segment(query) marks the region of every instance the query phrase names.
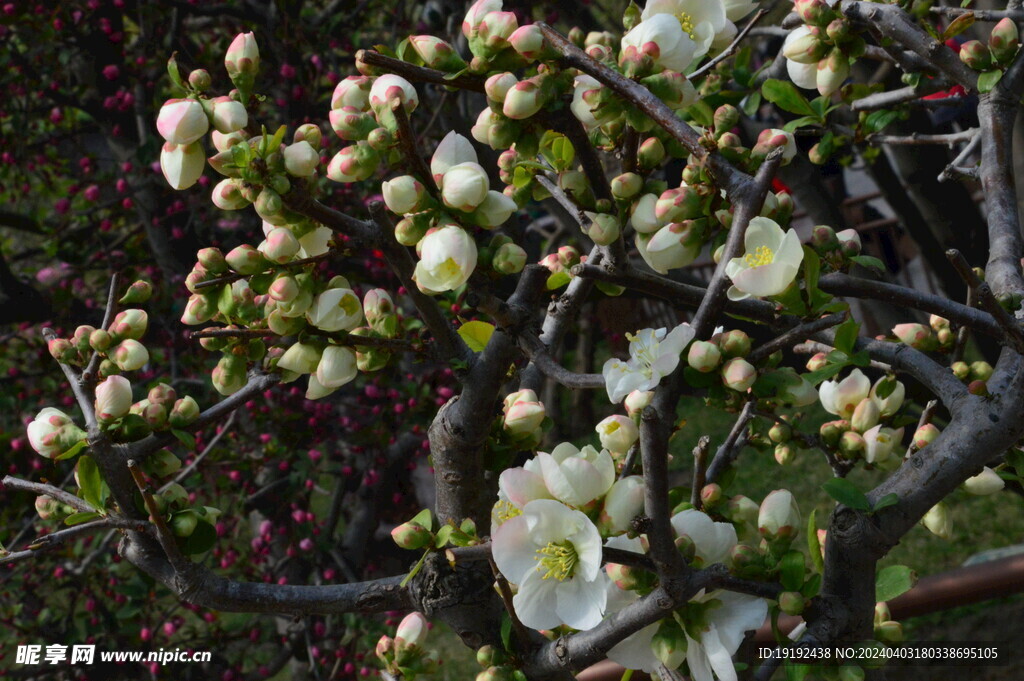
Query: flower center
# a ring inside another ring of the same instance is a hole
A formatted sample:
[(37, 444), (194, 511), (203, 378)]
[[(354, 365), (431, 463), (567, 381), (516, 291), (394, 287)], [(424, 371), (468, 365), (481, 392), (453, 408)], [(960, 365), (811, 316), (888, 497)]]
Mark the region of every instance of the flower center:
[(674, 15), (679, 22), (682, 30), (693, 38), (694, 36), (695, 25), (692, 16), (686, 12), (680, 12)]
[(498, 500), (494, 509), (494, 515), (502, 524), (514, 517), (521, 515), (522, 511), (507, 500)]
[(579, 557), (574, 546), (567, 540), (560, 542), (551, 542), (537, 551), (535, 558), (539, 563), (538, 570), (542, 569), (546, 570), (542, 578), (546, 579), (553, 578), (559, 581), (564, 581), (572, 576), (575, 567), (579, 561)]
[(358, 299), (353, 295), (346, 294), (338, 301), (338, 307), (344, 312), (346, 316), (351, 316), (361, 311), (361, 306)]
[(630, 351), (631, 356), (643, 364), (643, 371), (650, 376), (650, 367), (657, 358), (657, 343), (650, 343), (646, 337), (641, 337), (627, 332), (626, 337), (631, 344)]
[(770, 264), (774, 261), (774, 251), (767, 246), (762, 245), (756, 248), (754, 252), (746, 254), (744, 260), (749, 267), (755, 267)]
[(458, 263), (452, 258), (447, 258), (438, 268), (437, 273), (440, 279), (447, 280), (456, 279), (461, 275), (462, 271)]

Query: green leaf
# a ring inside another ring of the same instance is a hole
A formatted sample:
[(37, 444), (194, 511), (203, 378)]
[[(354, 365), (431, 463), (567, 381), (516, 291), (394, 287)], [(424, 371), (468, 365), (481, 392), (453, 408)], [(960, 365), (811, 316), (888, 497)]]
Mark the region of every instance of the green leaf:
[(822, 489), (836, 501), (854, 510), (867, 511), (871, 509), (871, 504), (866, 495), (851, 482), (843, 478), (832, 478), (822, 485)]
[(835, 335), (835, 348), (850, 355), (854, 352), (854, 347), (859, 334), (860, 324), (852, 318), (849, 318), (837, 328)]
[(433, 531), (435, 525), (433, 513), (430, 509), (423, 509), (408, 522), (410, 522), (425, 528), (428, 530)]
[(864, 121), (864, 126), (868, 134), (880, 132), (897, 119), (899, 115), (898, 111), (884, 110), (878, 110), (867, 115)]
[(445, 546), (448, 542), (455, 528), (450, 525), (443, 525), (438, 531), (435, 536), (435, 547), (439, 549)]
[(880, 273), (886, 273), (886, 267), (882, 261), (872, 256), (858, 255), (850, 258), (853, 262), (866, 268), (875, 270)]
[(812, 598), (816, 596), (820, 589), (822, 578), (822, 574), (815, 573), (808, 578), (800, 589), (800, 593), (806, 598)]
[(875, 394), (879, 399), (883, 400), (892, 394), (898, 384), (897, 379), (891, 375), (885, 377), (875, 385)]
[(753, 117), (761, 105), (762, 97), (759, 92), (752, 93), (743, 100), (740, 107), (744, 114), (749, 117)]
[(805, 563), (803, 554), (798, 551), (788, 551), (781, 559), (779, 565), (780, 581), (783, 587), (789, 591), (798, 591), (804, 583)]
[(818, 282), (820, 275), (820, 258), (814, 250), (807, 246), (803, 246), (804, 257), (803, 261), (804, 277), (807, 290), (809, 294), (818, 291)]
[(807, 532), (807, 539), (808, 549), (812, 564), (818, 573), (823, 572), (824, 564), (821, 552), (821, 545), (818, 538), (816, 520), (816, 509), (811, 511), (808, 519)]
[(890, 506), (896, 505), (899, 501), (898, 495), (894, 493), (891, 493), (884, 496), (877, 501), (872, 509), (873, 513)]
[(997, 85), (1001, 78), (1003, 73), (1001, 70), (990, 70), (980, 74), (978, 78), (977, 85), (979, 93), (986, 93), (992, 90)]
[(837, 374), (843, 369), (845, 365), (840, 363), (829, 364), (815, 371), (803, 374), (803, 378), (815, 386), (823, 381), (831, 378)]
[(817, 113), (793, 83), (775, 79), (769, 79), (762, 85), (761, 92), (765, 99), (775, 104), (784, 110), (802, 116), (812, 116), (817, 117)]
[(66, 451), (55, 458), (55, 460), (66, 460), (72, 458), (88, 446), (87, 440), (83, 439), (75, 444)]
[(973, 12), (967, 12), (959, 16), (948, 25), (942, 34), (942, 40), (943, 42), (964, 32), (974, 24), (976, 19)]
[(502, 642), (504, 647), (507, 652), (512, 652), (511, 641), (511, 635), (512, 623), (511, 618), (508, 612), (502, 612), (502, 620), (500, 633)]
[(791, 133), (800, 128), (820, 124), (820, 119), (816, 116), (802, 116), (786, 123), (782, 129), (787, 132)]
[(188, 537), (181, 539), (178, 543), (183, 553), (187, 555), (196, 555), (210, 550), (215, 545), (217, 538), (216, 531), (213, 525), (204, 520), (199, 520), (194, 530)]
[(917, 581), (917, 574), (907, 566), (899, 565), (893, 565), (880, 570), (876, 577), (876, 602), (889, 601), (911, 589)]
[(177, 429), (171, 429), (171, 433), (189, 450), (195, 450), (196, 446), (196, 440), (193, 434), (183, 430)]
[(471, 321), (461, 325), (457, 331), (469, 347), (473, 352), (481, 352), (485, 348), (495, 329), (494, 325), (486, 322), (478, 321)]
[(554, 290), (566, 285), (571, 281), (571, 276), (565, 271), (552, 273), (548, 278), (546, 284), (546, 290)]
[(65, 525), (72, 526), (98, 519), (102, 517), (100, 514), (92, 512), (78, 512), (67, 517), (64, 521)]
[(167, 66), (168, 74), (174, 86), (179, 89), (184, 91), (186, 89), (176, 61), (176, 52), (168, 59)]
[(430, 551), (424, 551), (422, 556), (410, 571), (403, 579), (400, 584), (400, 587), (405, 587), (416, 575), (422, 568), (425, 563), (427, 557), (430, 553)]
[(105, 500), (104, 491), (104, 483), (97, 465), (90, 455), (84, 455), (79, 458), (76, 468), (78, 481), (82, 498), (97, 510), (103, 509)]

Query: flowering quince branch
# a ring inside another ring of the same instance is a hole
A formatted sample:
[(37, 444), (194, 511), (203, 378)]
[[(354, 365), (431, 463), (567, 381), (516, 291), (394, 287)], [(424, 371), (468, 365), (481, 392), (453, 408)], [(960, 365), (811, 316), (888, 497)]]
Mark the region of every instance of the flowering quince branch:
[(805, 339), (818, 332), (840, 325), (849, 318), (849, 311), (835, 313), (794, 327), (755, 349), (748, 356), (748, 361), (755, 365), (777, 351), (785, 349), (796, 343)]
[[(117, 293), (120, 279), (120, 275), (115, 272), (111, 277), (106, 305), (104, 309), (104, 317), (100, 329), (109, 329), (117, 310)], [(94, 350), (88, 364), (82, 372), (79, 378), (86, 390), (92, 390), (95, 386), (95, 378), (101, 357), (99, 352)]]
[(739, 31), (730, 45), (713, 58), (706, 62), (688, 76), (692, 80), (696, 80), (712, 72), (718, 64), (724, 61), (734, 54), (750, 32), (760, 21), (768, 13), (768, 9), (759, 9), (748, 21), (746, 25)]
[(1024, 334), (1018, 321), (1011, 316), (996, 298), (990, 285), (980, 279), (960, 252), (955, 249), (950, 249), (946, 254), (951, 263), (961, 277), (970, 288), (977, 296), (980, 303), (989, 313), (1001, 329), (1000, 339), (1011, 346), (1018, 354), (1024, 354)]
[(373, 50), (364, 49), (356, 52), (356, 60), (357, 66), (361, 64), (401, 76), (413, 82), (423, 82), (482, 93), (484, 92), (484, 79), (478, 77), (471, 74), (465, 74), (450, 78), (445, 72), (430, 68), (419, 66), (381, 54)]

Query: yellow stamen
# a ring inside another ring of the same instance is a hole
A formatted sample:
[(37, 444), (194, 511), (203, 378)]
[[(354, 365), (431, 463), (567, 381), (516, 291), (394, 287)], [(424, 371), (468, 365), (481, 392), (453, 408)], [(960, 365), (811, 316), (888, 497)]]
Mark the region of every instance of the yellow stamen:
[(495, 517), (502, 523), (514, 517), (521, 515), (523, 512), (509, 501), (503, 500), (499, 500), (496, 505), (494, 512)]
[(770, 264), (774, 261), (774, 253), (769, 247), (761, 245), (752, 253), (745, 254), (744, 262), (750, 267), (755, 267)]
[(564, 581), (573, 575), (575, 566), (580, 561), (575, 548), (570, 541), (566, 540), (558, 543), (552, 542), (537, 551), (535, 558), (540, 564), (537, 569), (546, 569), (543, 579), (553, 578), (559, 581)]
[(679, 22), (682, 30), (693, 38), (695, 27), (692, 16), (685, 12), (680, 12), (674, 15)]

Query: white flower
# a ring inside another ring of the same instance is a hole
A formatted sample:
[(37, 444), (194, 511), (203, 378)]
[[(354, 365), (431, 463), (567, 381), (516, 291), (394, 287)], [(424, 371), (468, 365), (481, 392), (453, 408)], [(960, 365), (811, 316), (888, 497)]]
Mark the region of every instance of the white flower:
[(886, 418), (895, 414), (902, 405), (905, 397), (905, 386), (900, 381), (896, 381), (895, 389), (884, 399), (879, 397), (877, 393), (879, 386), (884, 378), (875, 382), (870, 391), (869, 396), (878, 408), (882, 418)]
[(699, 640), (693, 640), (687, 632), (687, 645), (686, 657), (693, 681), (713, 681), (716, 677), (721, 681), (735, 681), (737, 677), (732, 657), (742, 642), (746, 631), (757, 629), (764, 623), (768, 610), (767, 601), (758, 597), (726, 591), (716, 591), (693, 599), (699, 602), (719, 601), (708, 613), (707, 626), (701, 631)]
[(803, 251), (795, 230), (791, 229), (786, 232), (773, 220), (763, 217), (756, 217), (751, 220), (745, 235), (745, 254), (729, 261), (726, 267), (726, 274), (734, 282), (728, 293), (730, 299), (737, 300), (751, 296), (762, 297), (777, 295), (783, 292), (796, 277), (803, 258)]
[(632, 475), (615, 482), (605, 497), (604, 506), (599, 517), (599, 526), (605, 534), (621, 534), (630, 530), (632, 521), (644, 511), (644, 485), (642, 476)]
[(489, 190), (483, 201), (475, 210), (474, 217), (477, 223), (486, 228), (495, 227), (504, 224), (518, 208), (515, 201), (501, 192)]
[(489, 184), (489, 179), (485, 170), (478, 164), (474, 162), (464, 162), (450, 168), (444, 173), (442, 183), (442, 199), (446, 206), (465, 212), (469, 212), (481, 205), (488, 196)]
[[(702, 245), (700, 241), (691, 239), (690, 230), (686, 223), (670, 223), (661, 228), (651, 236), (639, 235), (635, 238), (635, 243), (640, 254), (646, 263), (658, 273), (665, 274), (671, 269), (683, 267), (694, 261), (699, 254)], [(634, 215), (634, 226), (636, 221)]]
[(606, 583), (601, 567), (601, 540), (597, 529), (587, 516), (556, 501), (541, 499), (526, 504), (521, 515), (512, 518), (497, 528), (493, 536), (492, 553), (496, 564), (505, 577), (518, 585), (518, 592), (512, 600), (517, 615), (524, 625), (536, 629), (551, 629), (563, 624), (582, 630), (591, 628), (601, 622), (606, 602)]
[(849, 376), (841, 381), (832, 380), (823, 382), (819, 388), (819, 397), (825, 410), (844, 419), (849, 419), (860, 402), (868, 396), (871, 386), (870, 380), (858, 369), (854, 369)]
[(310, 324), (323, 331), (333, 332), (345, 330), (349, 331), (359, 326), (363, 319), (362, 306), (358, 297), (353, 291), (347, 288), (332, 288), (320, 293), (305, 314)]
[(640, 233), (649, 234), (657, 231), (666, 224), (656, 216), (656, 206), (658, 199), (658, 195), (652, 193), (648, 193), (640, 197), (635, 204), (632, 213), (631, 222), (635, 230)]
[(316, 379), (324, 388), (333, 389), (340, 387), (354, 379), (358, 373), (355, 354), (350, 348), (334, 345), (328, 345), (324, 350), (316, 369)]
[(477, 265), (477, 249), (474, 239), (458, 225), (450, 224), (426, 235), (420, 242), (420, 261), (416, 266), (413, 276), (418, 285), (427, 293), (438, 293), (456, 289), (467, 281)]
[[(680, 28), (694, 43), (695, 50), (693, 56), (700, 57), (708, 52), (717, 35), (727, 30), (728, 18), (722, 0), (651, 0), (646, 5), (641, 15), (641, 24), (662, 15), (667, 15), (676, 21)], [(680, 71), (684, 69), (675, 69), (666, 64), (667, 68)]]
[(981, 473), (966, 480), (963, 484), (966, 491), (971, 494), (976, 495), (986, 495), (993, 494), (1003, 489), (1005, 485), (1004, 480), (992, 469), (988, 467), (984, 467)]
[(657, 14), (647, 20), (642, 21), (626, 34), (621, 41), (621, 48), (624, 52), (629, 46), (642, 53), (647, 52), (651, 55), (655, 63), (673, 71), (684, 72), (692, 62), (698, 46), (674, 16), (663, 14)]
[(731, 523), (714, 521), (705, 513), (692, 509), (687, 509), (675, 515), (671, 519), (672, 527), (679, 536), (686, 535), (692, 540), (695, 546), (695, 555), (705, 566), (725, 561), (737, 543), (737, 535), (734, 527)]
[(584, 94), (589, 91), (600, 88), (601, 84), (597, 80), (590, 76), (581, 74), (575, 78), (574, 85), (573, 97), (570, 109), (586, 130), (591, 130), (599, 126), (601, 123), (595, 115), (595, 111), (583, 99)]
[(683, 350), (693, 338), (695, 331), (684, 322), (669, 332), (665, 328), (639, 330), (636, 335), (627, 334), (630, 344), (630, 359), (625, 362), (618, 359), (610, 359), (604, 365), (602, 371), (610, 401), (614, 403), (621, 402), (626, 395), (635, 390), (645, 391), (654, 389), (664, 376), (671, 374), (677, 367)]
[(721, 0), (725, 10), (726, 16), (729, 21), (734, 22), (744, 17), (752, 11), (758, 4), (756, 0)]
[(442, 140), (438, 145), (431, 159), (430, 170), (436, 184), (440, 187), (445, 173), (452, 167), (462, 163), (469, 162), (478, 163), (478, 157), (472, 144), (468, 139), (452, 130)]
[(206, 160), (201, 143), (195, 142), (188, 145), (176, 145), (167, 141), (162, 147), (160, 157), (160, 165), (163, 175), (170, 186), (177, 190), (184, 190), (195, 184), (201, 176), (205, 167)]
[(555, 499), (571, 506), (582, 507), (602, 496), (610, 489), (615, 480), (615, 465), (608, 451), (603, 449), (599, 451), (589, 445), (579, 449), (570, 443), (562, 443), (555, 447), (550, 453), (538, 452), (539, 469), (546, 487)]
[(46, 437), (56, 433), (64, 426), (72, 423), (71, 418), (56, 408), (48, 407), (41, 410), (27, 428), (27, 434), (30, 445), (38, 454), (48, 458), (59, 456), (64, 450), (61, 443), (56, 436), (48, 438)]
[(329, 249), (329, 243), (333, 235), (333, 231), (327, 227), (320, 226), (315, 228), (298, 239), (301, 248), (297, 255), (300, 258), (306, 258), (318, 256), (326, 253)]

